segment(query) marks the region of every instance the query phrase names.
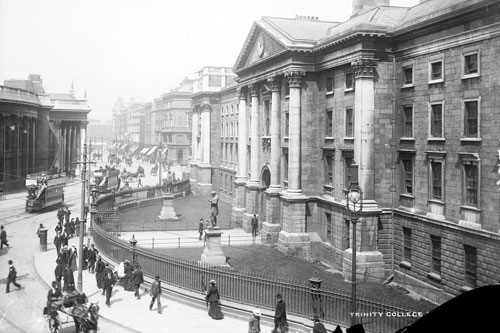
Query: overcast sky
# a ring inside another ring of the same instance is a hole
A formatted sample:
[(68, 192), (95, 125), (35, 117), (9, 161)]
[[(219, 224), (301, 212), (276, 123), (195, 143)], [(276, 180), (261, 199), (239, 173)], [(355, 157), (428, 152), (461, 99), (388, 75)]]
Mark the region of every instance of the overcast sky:
[[(77, 97), (82, 98), (85, 90), (92, 111), (89, 117), (95, 119), (111, 119), (111, 110), (118, 97), (133, 98), (137, 101), (150, 101), (177, 86), (184, 77), (194, 77), (194, 73), (204, 66), (233, 66), (254, 21), (266, 16), (293, 18), (297, 15), (316, 16), (321, 20), (341, 22), (347, 20), (351, 14), (352, 2), (348, 0), (183, 0), (177, 1), (159, 0), (0, 0), (0, 85), (7, 79), (27, 79), (29, 74), (41, 74), (45, 91), (53, 93), (65, 93), (69, 91), (73, 80)], [(406, 6), (416, 4), (419, 0), (391, 0), (391, 5)]]

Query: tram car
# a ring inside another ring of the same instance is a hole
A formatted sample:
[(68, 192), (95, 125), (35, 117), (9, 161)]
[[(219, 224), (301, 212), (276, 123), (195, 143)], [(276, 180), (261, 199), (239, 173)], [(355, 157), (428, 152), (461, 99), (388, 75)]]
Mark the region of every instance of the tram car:
[(64, 201), (64, 187), (66, 184), (66, 177), (60, 174), (48, 175), (41, 171), (40, 173), (28, 174), (26, 180), (27, 197), (25, 210), (30, 213), (44, 210), (46, 208), (58, 205), (62, 205)]
[(119, 188), (120, 182), (119, 177), (120, 179), (120, 171), (115, 169), (105, 168), (94, 171), (94, 181), (97, 186), (98, 191), (101, 193), (106, 193)]

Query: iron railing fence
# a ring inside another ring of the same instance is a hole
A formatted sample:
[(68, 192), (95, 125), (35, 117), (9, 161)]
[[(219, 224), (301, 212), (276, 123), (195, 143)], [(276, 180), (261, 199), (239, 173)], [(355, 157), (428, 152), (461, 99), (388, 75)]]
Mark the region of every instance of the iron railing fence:
[[(295, 281), (285, 278), (261, 273), (238, 271), (228, 267), (206, 265), (200, 262), (194, 262), (161, 254), (152, 249), (147, 249), (140, 247), (132, 249), (129, 242), (114, 237), (106, 232), (101, 226), (97, 225), (93, 234), (95, 245), (107, 256), (118, 262), (128, 259), (132, 262), (132, 251), (135, 251), (136, 259), (141, 266), (145, 274), (152, 276), (159, 274), (162, 280), (174, 286), (187, 290), (200, 293), (200, 299), (210, 280), (215, 278), (222, 299), (270, 310), (274, 309), (276, 303), (275, 296), (278, 292), (282, 294), (287, 306), (287, 312), (299, 316), (309, 318), (313, 316), (313, 294), (319, 295), (319, 301), (326, 322), (348, 326), (351, 321), (351, 295), (347, 292), (329, 289), (314, 290), (303, 281)], [(419, 309), (410, 309), (385, 301), (363, 298), (358, 295), (357, 302), (357, 312), (367, 315), (374, 314), (373, 316), (360, 318), (367, 332), (393, 332), (414, 322), (417, 318), (406, 314), (410, 313), (417, 313)]]

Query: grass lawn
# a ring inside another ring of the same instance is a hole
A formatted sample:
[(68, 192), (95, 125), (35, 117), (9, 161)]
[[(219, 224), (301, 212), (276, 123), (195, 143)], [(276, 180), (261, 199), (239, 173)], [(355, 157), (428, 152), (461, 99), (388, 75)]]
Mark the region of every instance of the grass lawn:
[[(350, 293), (351, 289), (351, 284), (344, 281), (340, 275), (326, 272), (327, 267), (323, 265), (287, 256), (272, 248), (264, 245), (249, 245), (247, 246), (223, 246), (222, 248), (225, 256), (230, 257), (229, 263), (232, 268), (243, 271), (258, 272), (275, 276), (286, 276), (288, 279), (308, 284), (308, 279), (315, 275), (319, 276), (323, 280), (322, 285), (323, 288), (334, 289)], [(359, 297), (363, 297), (371, 299), (378, 299), (382, 301), (389, 301), (394, 304), (425, 312), (429, 311), (437, 306), (424, 300), (418, 300), (409, 296), (403, 288), (379, 284), (380, 283), (358, 283), (357, 288)], [(199, 261), (204, 248), (177, 248), (175, 249), (155, 249), (157, 251), (167, 255), (194, 261)]]

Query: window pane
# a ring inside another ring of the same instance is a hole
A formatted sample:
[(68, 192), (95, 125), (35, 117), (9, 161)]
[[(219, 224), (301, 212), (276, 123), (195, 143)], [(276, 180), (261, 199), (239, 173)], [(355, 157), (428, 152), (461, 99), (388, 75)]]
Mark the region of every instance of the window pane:
[(413, 194), (413, 161), (410, 159), (404, 159), (406, 160), (402, 160), (403, 164), (404, 178), (404, 183), (405, 185), (404, 190), (406, 194)]
[(466, 55), (464, 58), (465, 62), (464, 60), (465, 65), (464, 72), (466, 74), (471, 74), (478, 73), (478, 54), (472, 54), (470, 55)]
[(435, 199), (441, 200), (442, 198), (442, 164), (438, 162), (433, 162), (431, 163), (432, 175), (432, 198)]
[(403, 108), (403, 112), (404, 130), (403, 136), (408, 137), (413, 137), (413, 108), (412, 106), (408, 106)]
[(434, 137), (442, 137), (442, 105), (440, 104), (434, 104), (433, 106), (432, 104), (431, 121), (431, 136)]
[(411, 261), (411, 229), (404, 227), (403, 228), (403, 259), (409, 261)]
[(348, 137), (352, 137), (354, 136), (353, 129), (353, 110), (351, 109), (346, 109), (346, 132), (345, 136)]
[(346, 73), (345, 77), (346, 81), (346, 89), (352, 89), (353, 87), (353, 73)]
[(404, 68), (403, 69), (403, 80), (404, 84), (412, 84), (413, 82), (413, 67), (406, 67)]
[(326, 137), (330, 137), (333, 136), (333, 111), (331, 110), (326, 110), (326, 124), (325, 135)]
[(465, 186), (466, 204), (472, 206), (477, 206), (478, 181), (478, 169), (477, 165), (466, 164), (464, 165), (465, 177)]
[(441, 79), (442, 77), (442, 63), (440, 60), (439, 62), (435, 62), (431, 64), (431, 68), (432, 72), (431, 75), (431, 79), (434, 80)]
[(465, 106), (465, 120), (464, 124), (465, 126), (464, 133), (466, 137), (477, 137), (478, 135), (478, 103), (479, 102), (475, 101), (464, 102)]
[(436, 236), (431, 235), (432, 251), (432, 271), (436, 272), (436, 273), (440, 274), (441, 270), (441, 238)]
[(326, 92), (333, 92), (333, 77), (328, 77), (326, 81)]

